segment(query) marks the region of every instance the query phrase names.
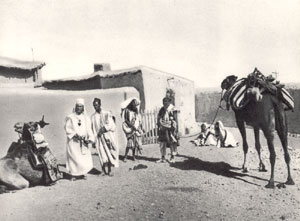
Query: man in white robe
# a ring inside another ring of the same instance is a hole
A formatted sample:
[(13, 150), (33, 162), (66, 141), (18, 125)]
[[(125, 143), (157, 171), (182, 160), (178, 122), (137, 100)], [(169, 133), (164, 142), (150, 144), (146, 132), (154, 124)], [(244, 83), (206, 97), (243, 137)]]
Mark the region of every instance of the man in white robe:
[(77, 99), (75, 108), (73, 113), (66, 117), (65, 125), (65, 129), (67, 137), (66, 152), (66, 168), (72, 177), (73, 181), (76, 178), (84, 178), (87, 173), (93, 168), (93, 163), (91, 153), (88, 144), (93, 143), (94, 141), (94, 137), (91, 128), (91, 123), (89, 117), (85, 114), (84, 107), (84, 99)]
[(93, 102), (93, 107), (94, 105), (95, 111), (91, 117), (92, 126), (92, 130), (95, 137), (95, 145), (99, 156), (100, 164), (105, 175), (109, 175), (112, 176), (112, 167), (119, 168), (119, 149), (116, 143), (115, 132), (115, 123), (112, 116), (111, 112), (102, 110), (101, 105), (101, 101), (99, 98), (95, 98)]
[(218, 148), (223, 147), (237, 147), (239, 144), (234, 137), (230, 131), (224, 127), (223, 123), (220, 121), (216, 121), (214, 129), (215, 129), (215, 133), (214, 136), (216, 137), (217, 141), (217, 146)]

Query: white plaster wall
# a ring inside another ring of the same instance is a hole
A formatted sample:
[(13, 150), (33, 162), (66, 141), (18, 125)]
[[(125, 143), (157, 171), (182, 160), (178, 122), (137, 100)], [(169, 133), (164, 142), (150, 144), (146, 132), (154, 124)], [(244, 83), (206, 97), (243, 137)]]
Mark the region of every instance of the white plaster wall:
[(191, 81), (186, 79), (162, 72), (146, 68), (142, 68), (145, 95), (146, 105), (146, 110), (152, 110), (150, 109), (160, 108), (162, 105), (162, 100), (165, 96), (167, 87), (175, 91), (175, 104), (176, 108), (180, 110), (179, 117), (179, 130), (181, 134), (186, 134), (186, 132), (192, 133), (194, 129), (195, 125), (195, 100), (194, 83)]
[(122, 88), (99, 90), (101, 89), (82, 91), (45, 90), (38, 88), (0, 88), (0, 121), (3, 129), (0, 132), (0, 140), (1, 144), (0, 151), (0, 158), (4, 155), (12, 141), (17, 141), (18, 137), (13, 127), (15, 123), (19, 122), (38, 121), (45, 115), (45, 120), (51, 124), (43, 129), (44, 135), (55, 155), (61, 155), (63, 159), (65, 155), (65, 148), (66, 137), (64, 129), (64, 125), (65, 117), (72, 112), (75, 105), (75, 100), (80, 97), (85, 99), (86, 112), (90, 116), (94, 111), (92, 104), (93, 99), (98, 96), (101, 100), (103, 109), (112, 111), (113, 114), (116, 118), (116, 135), (120, 150), (120, 154), (124, 154), (126, 141), (126, 138), (122, 130), (122, 120), (120, 114), (120, 105), (124, 100), (125, 91), (128, 97), (139, 97), (139, 93), (135, 88), (129, 87)]

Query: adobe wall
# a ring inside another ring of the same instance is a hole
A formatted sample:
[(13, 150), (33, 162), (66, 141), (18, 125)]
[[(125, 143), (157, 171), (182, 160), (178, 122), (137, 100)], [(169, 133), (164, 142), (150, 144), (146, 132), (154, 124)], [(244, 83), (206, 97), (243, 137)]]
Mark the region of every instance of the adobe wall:
[(291, 133), (295, 133), (300, 134), (300, 89), (289, 89), (290, 94), (293, 96), (295, 104), (295, 111), (293, 112), (290, 111), (286, 112), (288, 121), (289, 132)]
[(53, 81), (47, 82), (47, 81), (43, 83), (43, 87), (53, 90), (83, 90), (96, 89), (100, 89), (101, 87), (100, 80), (100, 76), (97, 75), (92, 78), (84, 80), (76, 81), (77, 80), (61, 81)]
[(117, 128), (116, 133), (120, 149), (120, 154), (124, 154), (126, 139), (121, 127), (122, 121), (120, 114), (120, 103), (124, 101), (124, 96), (125, 92), (129, 96), (140, 97), (136, 89), (127, 87), (125, 88), (101, 90), (79, 91), (48, 90), (24, 88), (20, 89), (5, 88), (0, 89), (0, 120), (1, 124), (0, 137), (1, 144), (0, 151), (0, 157), (4, 156), (11, 142), (17, 140), (18, 136), (13, 127), (15, 123), (19, 122), (38, 121), (45, 115), (45, 121), (51, 124), (42, 129), (46, 139), (50, 145), (50, 147), (54, 154), (64, 160), (65, 160), (65, 148), (66, 137), (64, 129), (64, 121), (66, 116), (71, 113), (74, 106), (76, 98), (84, 98), (85, 100), (87, 113), (90, 117), (94, 110), (92, 104), (94, 97), (99, 97), (102, 101), (103, 110), (111, 110), (116, 119)]
[[(198, 92), (195, 97), (195, 101), (196, 105), (195, 107), (196, 113), (196, 122), (204, 122), (211, 123), (215, 115), (217, 109), (219, 105), (220, 97), (220, 92), (216, 92), (212, 91), (207, 92), (203, 91), (204, 92)], [(286, 112), (288, 123), (289, 133), (295, 133), (300, 134), (300, 90), (298, 89), (287, 89), (293, 97), (295, 102), (295, 112), (288, 111)], [(228, 111), (224, 110), (219, 110), (216, 120), (221, 120), (224, 124), (226, 126), (232, 127), (236, 127), (234, 113), (232, 110)], [(226, 103), (223, 103), (224, 108)]]
[(198, 130), (198, 126), (196, 129), (195, 118), (195, 102), (194, 83), (191, 81), (182, 78), (178, 78), (174, 75), (162, 74), (145, 70), (143, 70), (144, 86), (145, 89), (146, 109), (149, 110), (162, 107), (162, 99), (165, 97), (167, 88), (171, 88), (175, 93), (175, 104), (176, 108), (180, 110), (179, 117), (179, 130), (182, 135), (193, 133), (194, 130)]
[(13, 84), (20, 83), (22, 84), (27, 83), (29, 84), (34, 82), (33, 80), (33, 76), (34, 72), (33, 71), (14, 69), (10, 69), (2, 67), (0, 67), (0, 85), (3, 84), (8, 84), (12, 83)]
[[(196, 121), (199, 122), (205, 122), (211, 124), (216, 114), (216, 112), (218, 108), (220, 100), (220, 92), (216, 92), (212, 91), (208, 92), (203, 91), (205, 92), (200, 92), (196, 93), (195, 98), (195, 107)], [(225, 126), (232, 127), (236, 127), (234, 113), (233, 111), (229, 111), (220, 109), (218, 112), (216, 120), (220, 120), (223, 122)], [(222, 107), (226, 108), (224, 103), (223, 103)]]
[(35, 72), (35, 79), (36, 77), (35, 82), (36, 80), (35, 85), (36, 87), (41, 86), (42, 86), (43, 81), (42, 74), (42, 69), (36, 69)]
[(104, 89), (112, 88), (127, 87), (132, 87), (136, 88), (140, 95), (141, 103), (140, 108), (141, 106), (141, 110), (145, 110), (145, 96), (143, 79), (141, 71), (136, 71), (138, 72), (130, 73), (126, 73), (115, 76), (103, 77), (101, 79), (101, 88)]

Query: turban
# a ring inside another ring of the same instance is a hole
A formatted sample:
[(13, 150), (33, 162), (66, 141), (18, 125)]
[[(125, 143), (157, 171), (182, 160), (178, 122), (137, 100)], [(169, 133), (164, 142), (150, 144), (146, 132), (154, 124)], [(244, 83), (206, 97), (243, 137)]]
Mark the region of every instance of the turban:
[(134, 105), (137, 106), (140, 104), (140, 100), (138, 98), (132, 97), (134, 98), (130, 98), (122, 102), (120, 106), (121, 106), (121, 110), (126, 108), (128, 107), (130, 103), (134, 102)]
[(133, 105), (136, 106), (140, 105), (140, 101), (136, 99), (133, 99), (132, 102)]
[(80, 98), (76, 99), (76, 105), (84, 105), (84, 100), (85, 99)]

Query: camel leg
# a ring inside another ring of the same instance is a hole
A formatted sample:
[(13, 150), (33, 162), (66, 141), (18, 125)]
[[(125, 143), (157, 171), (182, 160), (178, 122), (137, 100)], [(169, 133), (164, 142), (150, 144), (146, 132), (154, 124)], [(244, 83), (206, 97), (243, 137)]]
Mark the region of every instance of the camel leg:
[(247, 140), (246, 137), (246, 131), (244, 121), (240, 120), (238, 116), (236, 114), (236, 122), (240, 132), (241, 136), (242, 136), (243, 144), (244, 160), (242, 168), (243, 170), (243, 172), (248, 172), (247, 160), (248, 146)]
[(274, 171), (276, 155), (274, 145), (274, 130), (272, 130), (269, 128), (267, 129), (263, 129), (264, 134), (267, 140), (268, 147), (270, 155), (271, 172), (270, 179), (268, 183), (265, 187), (268, 188), (275, 188), (274, 181)]
[(295, 184), (291, 176), (290, 163), (290, 156), (288, 151), (288, 147), (287, 130), (287, 126), (285, 114), (282, 110), (282, 113), (277, 113), (276, 124), (276, 129), (279, 137), (281, 141), (282, 146), (284, 151), (284, 156), (287, 167), (288, 172), (288, 176), (287, 180), (285, 184), (289, 185), (293, 185)]
[(257, 151), (259, 159), (259, 171), (262, 172), (266, 172), (267, 170), (266, 171), (265, 166), (263, 162), (262, 163), (261, 154), (261, 147), (260, 143), (259, 128), (257, 127), (254, 128), (255, 143), (255, 147)]

